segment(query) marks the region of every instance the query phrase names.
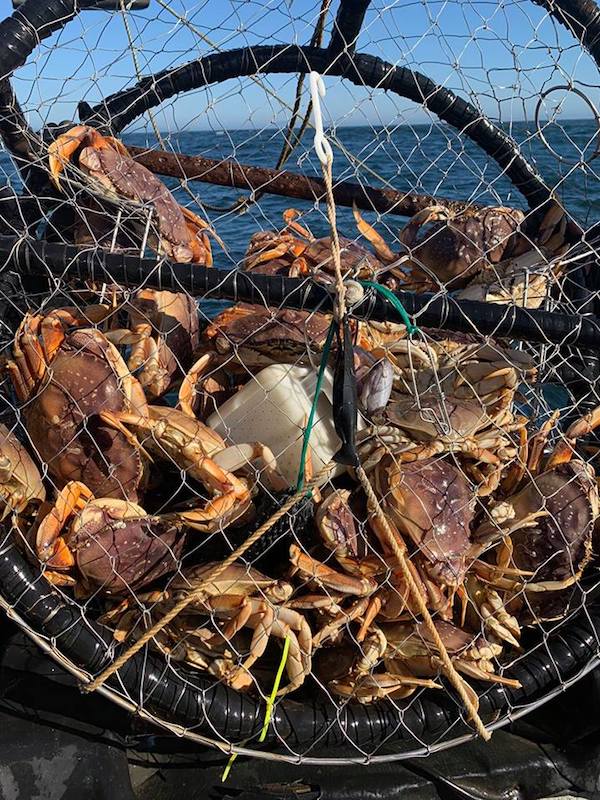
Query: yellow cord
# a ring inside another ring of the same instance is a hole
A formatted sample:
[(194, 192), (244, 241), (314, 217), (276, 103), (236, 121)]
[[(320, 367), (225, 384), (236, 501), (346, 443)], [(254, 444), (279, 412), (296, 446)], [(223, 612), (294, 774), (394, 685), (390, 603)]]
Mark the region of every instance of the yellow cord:
[[(264, 723), (258, 740), (259, 744), (265, 741), (269, 724), (271, 718), (275, 700), (281, 681), (287, 660), (290, 643), (289, 635), (285, 637), (281, 660), (276, 674), (272, 690), (267, 702)], [(230, 758), (223, 772), (221, 780), (225, 782), (229, 774), (234, 761), (237, 757), (238, 753), (233, 753)]]

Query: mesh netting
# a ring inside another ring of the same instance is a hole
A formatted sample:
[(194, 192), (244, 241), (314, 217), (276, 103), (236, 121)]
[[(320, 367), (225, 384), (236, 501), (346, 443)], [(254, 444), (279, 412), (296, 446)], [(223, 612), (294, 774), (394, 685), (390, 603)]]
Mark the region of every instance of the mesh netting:
[[(598, 652), (596, 526), (599, 514), (596, 426), (600, 423), (597, 248), (597, 6), (590, 2), (371, 2), (364, 0), (152, 2), (138, 11), (129, 4), (27, 0), (1, 26), (0, 336), (3, 354), (0, 484), (3, 512), (0, 604), (36, 641), (90, 688), (177, 734), (227, 750), (295, 761), (385, 760), (423, 754), (500, 726), (538, 705), (595, 666)], [(333, 149), (333, 186), (317, 157), (307, 72), (323, 75), (326, 135)]]

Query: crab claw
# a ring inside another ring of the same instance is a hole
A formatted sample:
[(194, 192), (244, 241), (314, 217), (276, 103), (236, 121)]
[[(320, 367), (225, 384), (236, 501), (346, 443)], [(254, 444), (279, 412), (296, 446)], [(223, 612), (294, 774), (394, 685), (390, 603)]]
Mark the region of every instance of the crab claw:
[(49, 166), (51, 178), (56, 187), (60, 190), (60, 175), (64, 170), (66, 164), (70, 162), (77, 150), (84, 145), (97, 149), (113, 149), (125, 156), (129, 156), (127, 149), (120, 141), (112, 137), (104, 137), (91, 126), (78, 125), (58, 137), (55, 141), (51, 143), (48, 149)]
[(302, 237), (310, 241), (314, 239), (310, 231), (294, 220), (301, 215), (297, 209), (290, 208), (283, 211), (283, 218), (287, 227), (293, 230)]
[(570, 425), (566, 432), (564, 439), (558, 442), (554, 450), (547, 461), (546, 470), (552, 469), (558, 465), (570, 461), (574, 455), (576, 440), (581, 437), (589, 435), (595, 431), (600, 425), (600, 405)]
[[(192, 262), (198, 263), (204, 260), (204, 265), (209, 267), (213, 264), (211, 248), (207, 233), (211, 234), (222, 249), (227, 250), (224, 243), (213, 228), (207, 222), (190, 210), (180, 205), (179, 207), (185, 219), (187, 229), (190, 235), (190, 244), (193, 253)], [(202, 244), (198, 241), (198, 237), (202, 240)]]
[(87, 503), (95, 497), (92, 493), (83, 483), (76, 481), (70, 481), (59, 493), (54, 506), (40, 524), (36, 536), (36, 548), (39, 558), (53, 568), (69, 568), (75, 563), (73, 555), (60, 534), (69, 518), (75, 511), (83, 509)]
[(423, 209), (415, 214), (408, 223), (402, 230), (399, 237), (401, 243), (410, 248), (414, 244), (418, 230), (422, 227), (432, 222), (443, 221), (448, 221), (452, 218), (449, 211), (446, 207), (439, 205), (433, 205)]

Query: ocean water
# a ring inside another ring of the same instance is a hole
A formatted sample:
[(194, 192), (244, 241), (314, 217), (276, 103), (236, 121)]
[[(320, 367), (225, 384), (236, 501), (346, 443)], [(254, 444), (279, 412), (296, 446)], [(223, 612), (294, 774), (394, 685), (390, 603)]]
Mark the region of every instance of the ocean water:
[[(496, 164), (476, 145), (446, 125), (421, 125), (394, 129), (363, 127), (340, 128), (335, 132), (341, 146), (334, 146), (334, 171), (335, 177), (382, 186), (486, 203), (525, 207), (522, 196), (501, 173)], [(594, 170), (600, 160), (577, 166), (578, 159), (591, 159), (598, 132), (589, 120), (572, 120), (548, 127), (544, 133), (551, 146), (565, 159), (561, 162), (534, 133), (534, 125), (514, 122), (508, 131), (548, 184), (555, 187), (558, 195), (573, 215), (586, 226), (600, 219), (600, 182)], [(215, 263), (222, 267), (234, 266), (242, 258), (250, 236), (257, 230), (280, 227), (282, 211), (291, 204), (283, 198), (265, 195), (241, 214), (228, 208), (249, 192), (190, 181), (188, 193), (175, 180), (165, 179), (180, 202), (198, 211), (194, 196), (215, 209), (206, 208), (206, 214), (226, 244), (227, 253), (215, 248)], [(258, 131), (246, 130), (169, 132), (163, 135), (163, 145), (176, 151), (268, 167), (274, 166), (283, 142), (281, 131), (269, 129)], [(320, 166), (312, 149), (312, 136), (309, 129), (284, 168), (320, 177)], [(315, 208), (313, 203), (294, 200), (292, 205), (307, 215), (305, 219), (315, 235), (324, 235), (328, 228), (324, 207)], [(376, 224), (390, 245), (406, 219), (389, 215), (379, 220), (373, 214), (364, 213), (365, 218)], [(354, 237), (357, 233), (351, 210), (340, 208), (337, 213), (340, 232)], [(0, 180), (19, 185), (10, 158), (0, 151)], [(126, 144), (155, 146), (157, 141), (142, 132), (123, 136)]]

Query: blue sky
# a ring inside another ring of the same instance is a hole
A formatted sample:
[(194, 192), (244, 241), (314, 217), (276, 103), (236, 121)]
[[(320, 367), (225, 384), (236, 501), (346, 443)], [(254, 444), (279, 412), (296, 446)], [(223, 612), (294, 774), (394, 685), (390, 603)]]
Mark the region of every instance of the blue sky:
[[(471, 2), (465, 1), (373, 0), (357, 48), (423, 72), (475, 103), (489, 116), (504, 123), (531, 118), (539, 92), (572, 80), (598, 105), (598, 69), (569, 33), (549, 19), (543, 10), (528, 0)], [(127, 15), (139, 69), (144, 74), (177, 65), (214, 50), (270, 42), (308, 43), (321, 0), (171, 0), (169, 12), (155, 0), (147, 11)], [(43, 121), (74, 119), (77, 100), (93, 102), (136, 81), (133, 57), (122, 14), (88, 11), (40, 46), (14, 80), (19, 99), (36, 127)], [(160, 129), (262, 128), (286, 122), (296, 83), (295, 76), (273, 76), (254, 82), (250, 79), (231, 81), (169, 101), (156, 113)], [(429, 119), (420, 107), (399, 98), (353, 86), (334, 78), (327, 80), (326, 110), (329, 121), (339, 125), (418, 124)], [(562, 118), (592, 117), (581, 100), (558, 91), (550, 97), (544, 116), (551, 114), (556, 101), (563, 99)], [(0, 0), (0, 12), (11, 13), (10, 0)]]

